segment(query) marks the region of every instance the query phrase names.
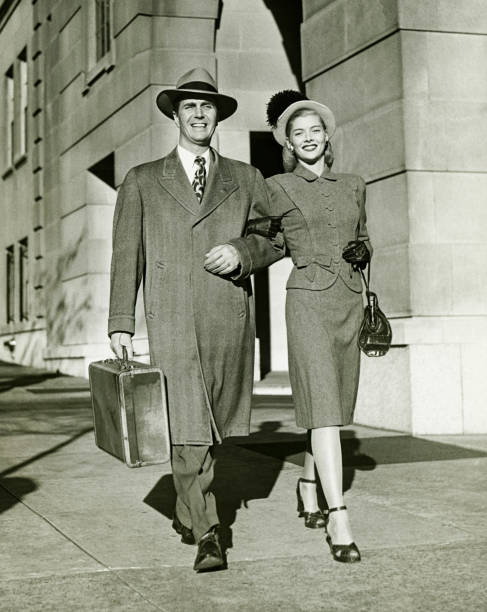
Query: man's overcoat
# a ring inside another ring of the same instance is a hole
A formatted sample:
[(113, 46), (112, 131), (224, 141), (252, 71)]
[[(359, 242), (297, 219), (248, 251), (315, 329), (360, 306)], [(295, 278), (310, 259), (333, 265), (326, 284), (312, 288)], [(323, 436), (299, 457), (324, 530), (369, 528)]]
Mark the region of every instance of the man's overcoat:
[[(172, 444), (210, 444), (230, 435), (246, 435), (249, 429), (254, 353), (254, 308), (248, 272), (268, 265), (283, 255), (277, 244), (255, 234), (244, 238), (247, 219), (269, 215), (267, 193), (262, 175), (250, 165), (223, 157), (212, 150), (212, 161), (202, 202), (198, 202), (175, 148), (167, 157), (135, 167), (129, 171), (120, 189), (114, 214), (110, 309), (108, 332), (121, 331), (133, 334), (135, 330), (135, 305), (138, 288), (143, 279), (145, 311), (152, 363), (160, 367), (166, 376)], [(231, 242), (240, 253), (243, 265), (237, 280), (210, 274), (203, 266), (206, 254), (213, 246)]]

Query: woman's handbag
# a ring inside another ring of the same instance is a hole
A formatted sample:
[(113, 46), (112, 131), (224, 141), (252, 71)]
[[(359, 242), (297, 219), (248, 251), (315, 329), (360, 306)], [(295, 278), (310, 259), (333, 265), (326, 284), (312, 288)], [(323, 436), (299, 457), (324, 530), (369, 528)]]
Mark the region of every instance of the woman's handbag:
[(369, 289), (370, 275), (370, 263), (368, 263), (367, 279), (361, 268), (360, 270), (366, 289), (367, 304), (364, 309), (364, 315), (359, 332), (358, 341), (359, 348), (369, 357), (377, 357), (385, 355), (388, 351), (391, 345), (392, 339), (392, 331), (388, 319), (379, 307), (377, 295)]

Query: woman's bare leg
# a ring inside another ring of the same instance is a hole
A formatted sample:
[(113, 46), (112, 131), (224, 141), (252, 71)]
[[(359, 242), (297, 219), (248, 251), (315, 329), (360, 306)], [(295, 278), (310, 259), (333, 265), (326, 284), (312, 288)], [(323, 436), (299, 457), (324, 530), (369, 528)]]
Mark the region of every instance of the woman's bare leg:
[[(343, 493), (343, 477), (341, 444), (338, 426), (315, 428), (311, 432), (311, 442), (314, 461), (318, 472), (325, 497), (329, 508), (343, 506), (344, 502)], [(347, 511), (329, 513), (328, 532), (333, 544), (349, 544), (353, 542)]]
[[(300, 481), (299, 485), (301, 494), (303, 501), (305, 512), (316, 512), (319, 510), (317, 498), (317, 488), (316, 484), (308, 483)], [(306, 448), (302, 478), (306, 480), (316, 480), (315, 468), (315, 464), (311, 450), (311, 436), (310, 431), (308, 431)]]

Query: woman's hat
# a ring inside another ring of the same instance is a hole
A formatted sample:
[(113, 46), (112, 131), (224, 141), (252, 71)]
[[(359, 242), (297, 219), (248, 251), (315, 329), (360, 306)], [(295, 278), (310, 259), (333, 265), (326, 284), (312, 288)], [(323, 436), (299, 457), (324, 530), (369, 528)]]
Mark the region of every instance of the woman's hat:
[(173, 120), (173, 115), (174, 103), (181, 98), (188, 98), (207, 99), (213, 101), (217, 107), (218, 111), (218, 120), (224, 120), (234, 113), (238, 104), (234, 98), (219, 93), (214, 80), (206, 70), (198, 66), (182, 75), (176, 84), (176, 88), (161, 91), (158, 95), (156, 101), (158, 107), (164, 115)]
[(302, 109), (308, 109), (314, 111), (323, 120), (329, 138), (331, 138), (334, 133), (336, 128), (336, 124), (333, 112), (326, 106), (312, 100), (305, 99), (303, 100), (299, 100), (288, 105), (285, 109), (279, 116), (272, 131), (275, 139), (282, 146), (284, 146), (286, 139), (286, 126), (291, 115), (296, 111)]

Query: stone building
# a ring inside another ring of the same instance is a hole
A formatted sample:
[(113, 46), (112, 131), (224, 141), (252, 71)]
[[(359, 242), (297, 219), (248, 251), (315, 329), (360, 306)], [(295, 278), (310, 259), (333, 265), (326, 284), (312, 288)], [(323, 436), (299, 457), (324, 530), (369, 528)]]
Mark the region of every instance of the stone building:
[[(0, 358), (85, 376), (89, 362), (109, 355), (106, 334), (111, 224), (117, 189), (130, 166), (167, 154), (176, 143), (176, 130), (154, 105), (155, 95), (193, 65), (203, 66), (215, 75), (220, 89), (239, 99), (239, 111), (219, 127), (213, 144), (222, 154), (253, 163), (267, 175), (280, 171), (280, 152), (265, 123), (265, 102), (277, 89), (300, 88), (336, 111), (335, 170), (360, 173), (367, 181), (369, 228), (375, 248), (372, 282), (393, 325), (394, 346), (385, 358), (364, 360), (357, 414), (359, 423), (417, 433), (487, 432), (487, 379), (483, 373), (487, 362), (487, 204), (487, 78), (487, 5), (479, 0), (360, 0), (5, 0), (0, 3), (0, 175), (0, 277)], [(255, 279), (258, 321), (257, 375), (287, 369), (283, 304), (290, 260), (283, 260)], [(140, 356), (147, 354), (142, 305), (138, 307), (135, 346)]]

